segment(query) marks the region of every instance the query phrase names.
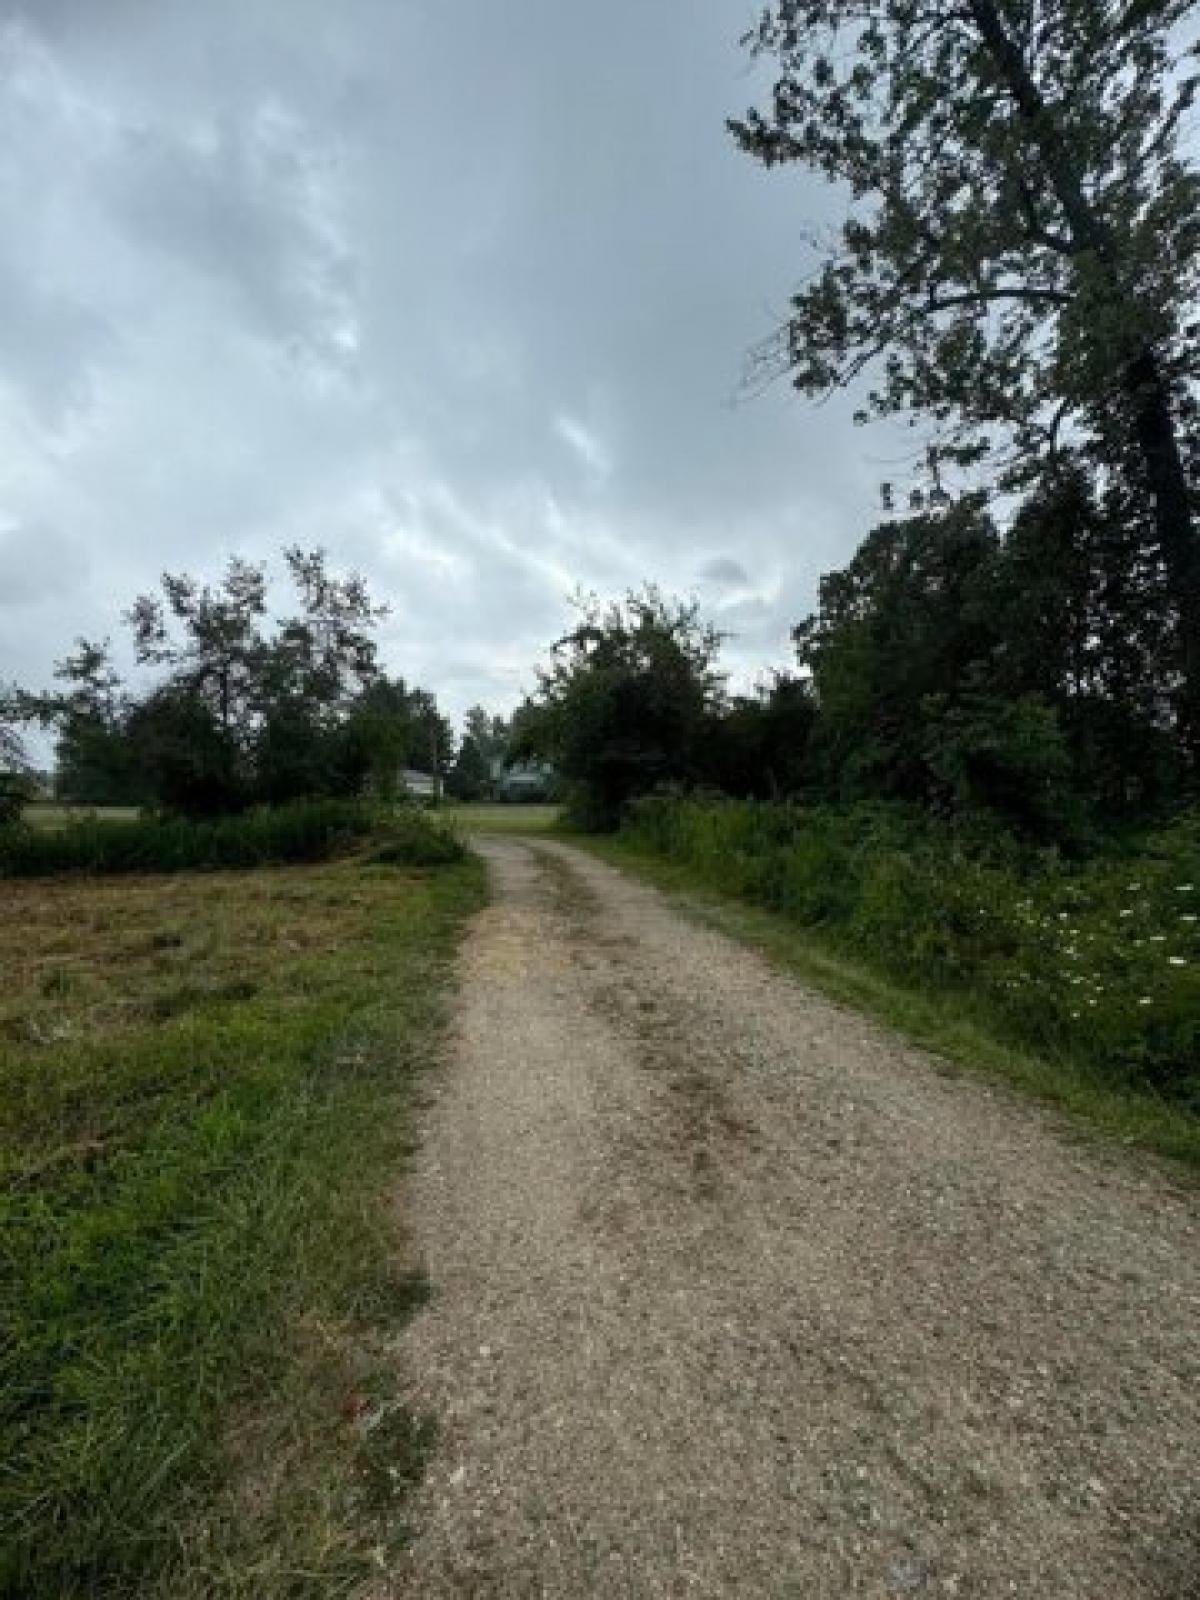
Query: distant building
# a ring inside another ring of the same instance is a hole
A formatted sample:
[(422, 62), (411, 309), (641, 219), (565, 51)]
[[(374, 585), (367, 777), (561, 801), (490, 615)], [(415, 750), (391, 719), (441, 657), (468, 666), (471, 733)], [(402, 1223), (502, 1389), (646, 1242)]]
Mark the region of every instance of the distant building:
[(441, 781), (439, 777), (415, 769), (405, 768), (399, 774), (399, 789), (410, 798), (428, 802), (436, 801), (441, 796)]
[(507, 767), (501, 758), (496, 758), (491, 765), (491, 778), (494, 795), (499, 800), (513, 802), (535, 802), (550, 799), (553, 793), (555, 773), (548, 764), (532, 762), (517, 762)]

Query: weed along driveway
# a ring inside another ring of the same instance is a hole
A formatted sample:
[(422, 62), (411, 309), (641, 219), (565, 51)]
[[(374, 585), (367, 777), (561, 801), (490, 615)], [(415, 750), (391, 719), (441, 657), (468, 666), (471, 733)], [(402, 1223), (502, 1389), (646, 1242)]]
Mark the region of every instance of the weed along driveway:
[(439, 1440), (410, 1511), (417, 1536), (379, 1592), (513, 1596), (1043, 1596), (1054, 1600), (1193, 1595), (1200, 1571), (1194, 1492), (1200, 1466), (1200, 1211), (1196, 1196), (1146, 1159), (1078, 1141), (1051, 1115), (979, 1082), (945, 1077), (930, 1058), (799, 986), (753, 953), (678, 913), (658, 892), (559, 842), (497, 837), (479, 841), (493, 877), (493, 900), (468, 935), (453, 1056), (428, 1112), (410, 1195), (413, 1235), (432, 1278), (432, 1302), (400, 1336), (414, 1406), (439, 1419)]

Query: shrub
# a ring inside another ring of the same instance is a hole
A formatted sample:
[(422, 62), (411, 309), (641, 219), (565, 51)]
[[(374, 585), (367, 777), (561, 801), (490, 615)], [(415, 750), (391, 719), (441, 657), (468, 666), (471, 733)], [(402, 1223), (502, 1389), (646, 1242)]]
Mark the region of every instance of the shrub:
[(76, 873), (103, 874), (249, 868), (288, 862), (313, 862), (329, 859), (372, 832), (379, 823), (372, 809), (354, 802), (328, 800), (307, 802), (208, 821), (154, 818), (132, 822), (97, 820), (76, 822), (58, 831), (11, 827), (0, 832), (0, 876), (23, 877)]
[(458, 836), (450, 829), (435, 822), (426, 814), (415, 809), (398, 811), (382, 828), (380, 842), (370, 853), (369, 860), (377, 864), (416, 867), (433, 867), (451, 864), (463, 859), (465, 848)]
[(895, 980), (915, 988), (967, 996), (1002, 1038), (1068, 1057), (1096, 1073), (1135, 1082), (1200, 1110), (1200, 815), (1193, 813), (1161, 831), (1119, 843), (1082, 863), (999, 836), (935, 823), (919, 813), (880, 804), (841, 809), (689, 800), (655, 795), (634, 806), (625, 833), (636, 846), (686, 863), (711, 885), (782, 913)]

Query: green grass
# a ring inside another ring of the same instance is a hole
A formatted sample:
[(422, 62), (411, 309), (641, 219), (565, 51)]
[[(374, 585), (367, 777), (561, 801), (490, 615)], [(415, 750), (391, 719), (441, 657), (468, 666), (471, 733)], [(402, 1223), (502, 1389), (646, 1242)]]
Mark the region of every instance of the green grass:
[(209, 820), (155, 817), (123, 822), (82, 820), (51, 831), (19, 826), (0, 829), (0, 877), (25, 878), (62, 874), (107, 874), (255, 868), (264, 865), (329, 859), (348, 850), (372, 833), (391, 864), (433, 865), (459, 857), (463, 849), (451, 830), (437, 825), (425, 813), (403, 808), (386, 811), (351, 800), (316, 799)]
[(0, 1152), (4, 1301), (0, 1305), (0, 1595), (54, 1597), (135, 1593), (180, 1597), (348, 1595), (367, 1573), (371, 1547), (403, 1533), (402, 1495), (418, 1474), (430, 1427), (400, 1404), (389, 1338), (425, 1290), (405, 1247), (396, 1184), (410, 1143), (412, 1087), (437, 1053), (457, 930), (483, 897), (481, 866), (471, 857), (424, 872), (361, 858), (248, 873), (10, 883), (0, 935)]
[(464, 832), (534, 834), (550, 832), (557, 826), (561, 813), (561, 806), (554, 804), (507, 804), (474, 803), (442, 806), (435, 815), (449, 821)]
[(139, 807), (99, 806), (78, 806), (54, 802), (36, 801), (27, 806), (23, 813), (23, 820), (30, 827), (55, 830), (82, 821), (124, 822), (137, 820), (140, 815)]
[(832, 999), (864, 1013), (933, 1052), (943, 1072), (968, 1073), (1008, 1085), (1069, 1115), (1082, 1136), (1095, 1136), (1171, 1158), (1193, 1172), (1200, 1169), (1200, 1119), (1186, 1109), (1132, 1084), (1108, 1081), (1065, 1053), (1033, 1052), (998, 1038), (991, 1010), (968, 993), (949, 994), (926, 991), (890, 979), (859, 956), (837, 948), (820, 931), (798, 926), (794, 920), (715, 887), (695, 865), (655, 855), (627, 836), (576, 837), (572, 841), (613, 864), (632, 871), (670, 894), (680, 909), (753, 948)]

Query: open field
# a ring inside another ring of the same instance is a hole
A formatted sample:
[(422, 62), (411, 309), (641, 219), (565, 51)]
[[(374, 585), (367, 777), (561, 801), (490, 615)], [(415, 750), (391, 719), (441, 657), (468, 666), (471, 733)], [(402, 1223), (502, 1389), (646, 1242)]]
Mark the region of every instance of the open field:
[(549, 831), (558, 823), (562, 808), (556, 804), (508, 804), (474, 803), (445, 805), (436, 813), (438, 817), (465, 831), (513, 834), (533, 834)]
[(0, 934), (0, 1163), (5, 1251), (4, 1357), (0, 1375), (0, 1593), (47, 1596), (124, 1591), (190, 1596), (338, 1594), (359, 1575), (378, 1513), (396, 1530), (396, 1501), (417, 1468), (425, 1425), (394, 1402), (394, 1376), (379, 1352), (422, 1291), (406, 1260), (395, 1187), (410, 1141), (406, 1110), (416, 1076), (435, 1054), (458, 925), (483, 895), (480, 867), (473, 859), (428, 873), (354, 860), (253, 872), (4, 883)]

